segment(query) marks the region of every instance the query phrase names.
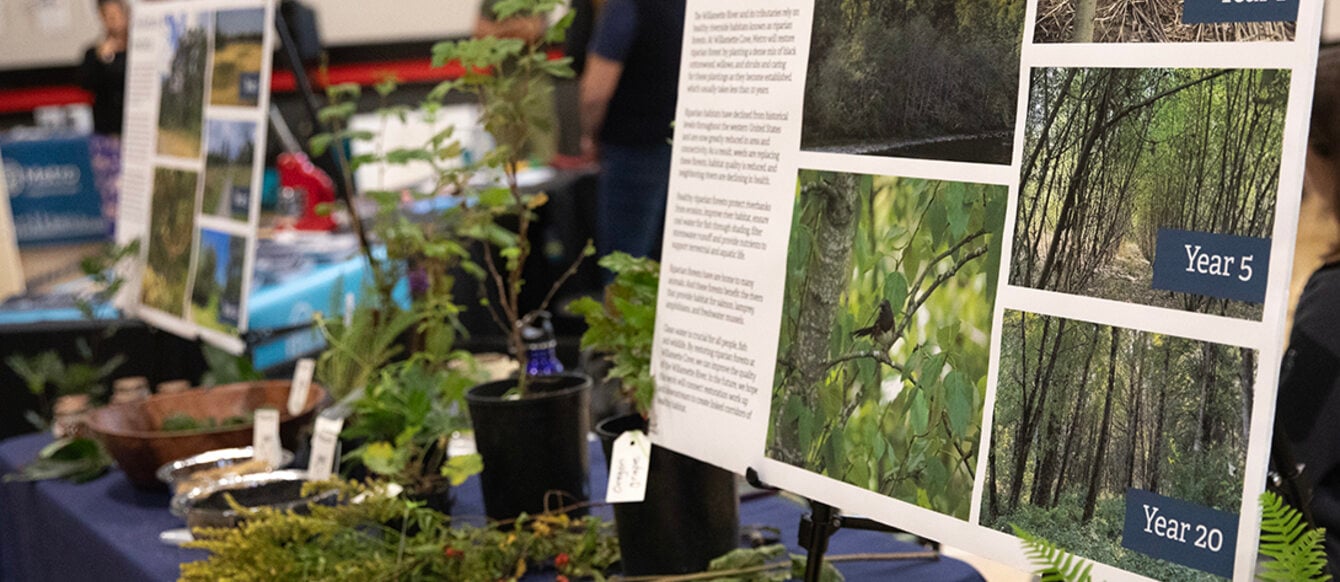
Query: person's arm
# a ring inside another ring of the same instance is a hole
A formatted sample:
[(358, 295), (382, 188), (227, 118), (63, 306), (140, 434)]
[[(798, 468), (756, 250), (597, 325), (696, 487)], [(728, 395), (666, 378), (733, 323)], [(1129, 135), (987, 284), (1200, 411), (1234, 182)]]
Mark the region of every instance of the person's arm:
[(513, 38), (522, 40), (528, 44), (534, 44), (545, 34), (546, 26), (544, 19), (538, 16), (527, 17), (517, 16), (501, 20), (494, 20), (487, 17), (482, 10), (480, 15), (477, 19), (474, 31), (474, 37), (479, 38), (489, 36), (500, 38)]
[(605, 118), (609, 103), (615, 92), (624, 67), (623, 63), (612, 60), (593, 52), (587, 57), (585, 70), (580, 80), (580, 111), (582, 130), (582, 147), (583, 155), (594, 157), (596, 150), (597, 139)]

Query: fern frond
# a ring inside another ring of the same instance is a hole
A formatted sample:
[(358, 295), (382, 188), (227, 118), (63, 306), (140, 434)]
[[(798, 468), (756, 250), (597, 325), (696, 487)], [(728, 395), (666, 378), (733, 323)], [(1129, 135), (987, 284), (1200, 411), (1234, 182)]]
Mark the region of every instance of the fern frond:
[(1309, 528), (1302, 518), (1302, 513), (1290, 506), (1279, 496), (1267, 490), (1260, 497), (1262, 520), (1259, 553), (1272, 559), (1261, 563), (1257, 575), (1257, 579), (1268, 582), (1327, 581), (1332, 577), (1326, 572), (1327, 560), (1324, 546), (1325, 528)]
[(1026, 556), (1038, 569), (1042, 582), (1092, 582), (1092, 564), (1083, 559), (1067, 552), (1044, 538), (1038, 537), (1012, 524), (1013, 533), (1020, 538)]

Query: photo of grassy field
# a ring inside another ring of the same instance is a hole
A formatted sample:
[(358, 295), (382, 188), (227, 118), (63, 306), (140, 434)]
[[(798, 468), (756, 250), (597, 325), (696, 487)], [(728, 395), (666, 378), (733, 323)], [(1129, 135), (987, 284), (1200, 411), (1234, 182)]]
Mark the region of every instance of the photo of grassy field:
[(166, 16), (166, 26), (168, 33), (169, 55), (161, 72), (161, 83), (157, 150), (159, 154), (184, 158), (199, 158), (201, 151), (205, 81), (209, 40), (204, 14), (177, 13)]
[(148, 259), (143, 279), (141, 298), (145, 305), (179, 317), (183, 315), (194, 233), (195, 213), (195, 201), (198, 173), (157, 167), (155, 172), (150, 215), (149, 235), (147, 239)]
[(256, 126), (255, 122), (214, 120), (207, 121), (206, 139), (207, 143), (206, 164), (201, 213), (243, 221), (248, 220), (252, 185), (252, 171), (256, 148), (254, 144)]
[(260, 77), (263, 59), (263, 33), (265, 26), (264, 9), (244, 9), (240, 10), (225, 10), (217, 13), (215, 24), (214, 59), (210, 97), (210, 104), (222, 106), (256, 106), (258, 102)]
[(246, 239), (207, 229), (201, 229), (199, 251), (196, 263), (195, 281), (192, 290), (192, 319), (201, 326), (229, 333), (237, 333), (243, 280)]

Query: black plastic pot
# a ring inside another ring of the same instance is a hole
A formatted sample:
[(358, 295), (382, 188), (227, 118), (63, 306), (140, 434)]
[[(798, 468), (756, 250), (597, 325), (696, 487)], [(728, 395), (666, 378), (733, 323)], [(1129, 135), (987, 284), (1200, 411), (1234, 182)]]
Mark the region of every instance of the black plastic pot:
[[(653, 444), (645, 500), (640, 503), (621, 503), (613, 506), (621, 552), (623, 575), (659, 575), (682, 574), (706, 570), (711, 560), (739, 547), (738, 497), (733, 473)], [(646, 422), (640, 415), (632, 414), (603, 420), (596, 428), (608, 460), (615, 439), (626, 430), (646, 430)]]
[[(564, 496), (553, 500), (554, 506), (564, 506), (589, 499), (588, 473), (589, 457), (586, 436), (590, 429), (589, 411), (591, 382), (588, 376), (573, 374), (531, 378), (530, 395), (520, 399), (502, 399), (503, 395), (517, 385), (515, 379), (486, 383), (469, 390), (466, 395), (477, 447), (484, 464), (481, 483), (486, 513), (491, 518), (500, 520), (513, 518), (523, 512), (533, 515), (545, 511), (546, 493), (552, 490), (564, 492)], [(585, 509), (568, 512), (574, 516), (585, 515)]]

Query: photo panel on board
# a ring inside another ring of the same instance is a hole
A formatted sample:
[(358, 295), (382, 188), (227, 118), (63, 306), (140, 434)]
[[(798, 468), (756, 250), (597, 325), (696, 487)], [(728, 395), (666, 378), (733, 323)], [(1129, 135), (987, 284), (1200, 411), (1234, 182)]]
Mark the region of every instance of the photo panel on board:
[(265, 9), (220, 10), (215, 17), (214, 59), (210, 95), (210, 105), (256, 107), (258, 103), (261, 86), (260, 76), (264, 59), (263, 39), (266, 28)]
[(1015, 527), (1058, 544), (1078, 556), (1160, 580), (1215, 580), (1232, 575), (1243, 486), (1257, 354), (1256, 350), (1006, 309), (1002, 325), (999, 376), (980, 518), (983, 526), (1011, 533)]
[(962, 519), (969, 517), (989, 363), (991, 329), (1007, 194), (1004, 186), (804, 170), (800, 171), (788, 251), (783, 309), (766, 455), (774, 460)]
[(801, 146), (804, 151), (984, 163), (1006, 165), (1011, 163), (1025, 4), (1024, 0), (964, 3), (945, 0), (926, 2), (896, 0), (877, 2), (816, 2), (805, 87)]
[(1129, 2), (1125, 0), (1039, 0), (1034, 37), (1035, 43), (1168, 43), (1191, 42), (1251, 42), (1290, 41), (1294, 40), (1299, 0), (1234, 1), (1216, 0), (1152, 0), (1145, 2)]
[(191, 313), (195, 323), (203, 327), (231, 334), (237, 334), (241, 302), (247, 238), (209, 229), (200, 229), (199, 255), (195, 263), (196, 273), (191, 292), (192, 308)]
[(1291, 73), (1286, 70), (1232, 69), (1039, 68), (1032, 70), (1010, 274), (1012, 285), (1199, 313), (1254, 320), (1262, 317), (1280, 175), (1283, 130)]
[(147, 245), (147, 262), (144, 270), (140, 296), (144, 305), (181, 318), (184, 314), (193, 240), (195, 233), (195, 203), (198, 172), (159, 167), (155, 168)]
[(167, 49), (160, 67), (160, 83), (161, 87), (158, 120), (158, 154), (183, 158), (199, 159), (201, 153), (206, 76), (210, 39), (208, 33), (210, 13), (194, 12), (176, 12), (165, 15)]
[(252, 194), (253, 167), (257, 150), (256, 144), (257, 122), (209, 119), (207, 123), (206, 140), (205, 179), (201, 209), (202, 214), (227, 218), (239, 221), (248, 221)]

